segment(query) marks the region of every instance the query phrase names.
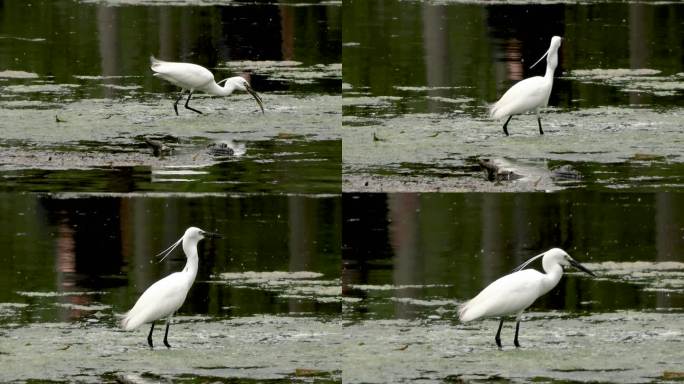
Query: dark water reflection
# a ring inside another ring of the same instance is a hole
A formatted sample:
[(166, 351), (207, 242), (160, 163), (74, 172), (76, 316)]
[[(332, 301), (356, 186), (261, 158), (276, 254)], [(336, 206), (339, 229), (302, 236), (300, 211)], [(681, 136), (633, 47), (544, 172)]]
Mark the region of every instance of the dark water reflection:
[[(414, 97), (416, 92), (407, 92), (398, 87), (433, 87), (427, 95), (457, 99), (465, 97), (473, 98), (465, 110), (472, 113), (474, 107), (480, 115), (482, 106), (495, 100), (516, 80), (545, 73), (544, 65), (529, 68), (548, 48), (551, 35), (564, 36), (554, 87), (549, 104), (563, 108), (581, 108), (597, 106), (632, 104), (656, 104), (662, 106), (682, 106), (681, 92), (660, 96), (647, 92), (626, 92), (615, 86), (577, 81), (563, 77), (577, 69), (648, 68), (661, 71), (661, 75), (670, 76), (683, 71), (684, 51), (682, 44), (684, 9), (683, 4), (614, 3), (494, 5), (488, 4), (441, 4), (390, 0), (373, 2), (351, 0), (345, 3), (344, 18), (356, 22), (344, 24), (343, 32), (344, 82), (353, 86), (353, 92), (366, 91), (373, 95), (402, 96), (403, 100), (395, 102), (390, 110), (394, 113), (428, 112), (451, 112), (456, 106), (440, 101)], [(377, 111), (345, 106), (344, 114), (363, 115)]]
[[(56, 83), (83, 82), (73, 76), (114, 76), (107, 81), (116, 84), (127, 84), (127, 80), (115, 77), (124, 76), (141, 76), (132, 82), (149, 91), (167, 90), (173, 88), (148, 75), (150, 54), (172, 61), (189, 61), (212, 68), (227, 61), (244, 60), (286, 60), (299, 61), (306, 65), (340, 62), (341, 7), (334, 5), (293, 6), (287, 3), (250, 3), (234, 2), (229, 6), (169, 6), (89, 4), (63, 0), (57, 1), (9, 1), (0, 3), (0, 62), (5, 63), (2, 69), (15, 69), (52, 77)], [(88, 97), (117, 97), (115, 90), (99, 87), (74, 95), (79, 98)], [(284, 89), (282, 84), (270, 83), (256, 72), (254, 88), (263, 91)], [(321, 82), (317, 90), (326, 89), (330, 92), (339, 93), (339, 83)]]
[[(341, 210), (339, 197), (263, 196), (225, 197), (207, 196), (200, 198), (177, 196), (62, 196), (2, 194), (0, 200), (2, 262), (5, 266), (0, 273), (0, 303), (29, 303), (20, 320), (0, 316), (0, 321), (22, 322), (72, 320), (96, 315), (94, 310), (82, 310), (76, 305), (103, 306), (97, 311), (113, 323), (112, 313), (123, 313), (132, 305), (143, 290), (161, 277), (183, 268), (186, 259), (179, 250), (161, 263), (155, 262), (155, 255), (180, 237), (189, 225), (224, 234), (224, 238), (202, 241), (199, 248), (200, 260), (197, 280), (179, 313), (183, 315), (248, 316), (256, 314), (307, 313), (316, 316), (335, 316), (341, 309), (339, 301), (322, 302), (312, 298), (284, 298), (276, 291), (232, 287), (228, 284), (209, 282), (216, 275), (227, 272), (308, 271), (321, 273), (324, 280), (339, 279)], [(22, 292), (51, 293), (59, 296), (43, 297)], [(76, 295), (60, 296), (69, 292), (84, 292)]]
[[(364, 299), (350, 306), (351, 317), (402, 317), (425, 316), (436, 308), (398, 303), (396, 298), (445, 301), (447, 307), (470, 298), (490, 282), (507, 273), (530, 257), (552, 247), (561, 247), (578, 260), (586, 263), (652, 261), (684, 261), (684, 195), (661, 193), (635, 194), (574, 192), (551, 194), (344, 194), (343, 287), (345, 295)], [(533, 308), (544, 310), (582, 311), (587, 310), (596, 312), (631, 309), (677, 309), (684, 305), (684, 295), (681, 291), (649, 290), (625, 280), (593, 280), (580, 273), (565, 276), (552, 292), (538, 301)], [(370, 290), (358, 287), (367, 285), (416, 286), (408, 289)]]

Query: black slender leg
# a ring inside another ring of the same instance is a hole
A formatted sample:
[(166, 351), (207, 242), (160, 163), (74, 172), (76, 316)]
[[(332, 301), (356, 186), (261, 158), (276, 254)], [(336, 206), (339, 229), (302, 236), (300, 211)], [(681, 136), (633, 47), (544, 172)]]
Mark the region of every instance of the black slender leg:
[(507, 130), (507, 126), (513, 115), (510, 115), (507, 120), (503, 126), (503, 130), (507, 137), (509, 134)]
[(538, 115), (538, 122), (540, 135), (543, 135), (544, 133), (542, 129), (542, 126), (540, 117)]
[(147, 338), (148, 344), (150, 348), (153, 348), (152, 336), (155, 325), (155, 322), (153, 321)]
[(178, 102), (183, 98), (184, 91), (183, 89), (179, 95), (179, 96), (176, 100), (173, 105), (175, 112), (177, 116), (179, 115), (177, 107)]
[(170, 323), (170, 319), (168, 319), (166, 325), (166, 329), (164, 338), (163, 342), (164, 344), (167, 348), (171, 348), (171, 347), (168, 343), (167, 339), (169, 330)]
[(520, 322), (519, 319), (516, 323), (516, 330), (515, 334), (514, 343), (516, 347), (516, 348), (520, 348), (520, 345), (518, 341), (518, 337)]
[(191, 91), (187, 99), (185, 104), (185, 108), (193, 111), (197, 113), (202, 114), (202, 112), (191, 107), (188, 104), (191, 98), (193, 92)]
[(498, 328), (497, 333), (495, 337), (495, 341), (499, 349), (503, 348), (502, 347), (500, 336), (500, 334), (504, 320), (502, 317)]

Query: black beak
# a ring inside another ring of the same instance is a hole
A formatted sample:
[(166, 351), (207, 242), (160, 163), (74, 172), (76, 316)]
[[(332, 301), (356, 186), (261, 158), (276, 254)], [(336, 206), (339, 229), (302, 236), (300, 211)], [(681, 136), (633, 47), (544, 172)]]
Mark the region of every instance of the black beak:
[(222, 235), (217, 233), (207, 232), (206, 231), (202, 234), (207, 238), (223, 238), (223, 236)]
[(245, 88), (248, 93), (253, 96), (260, 108), (262, 112), (262, 114), (264, 114), (264, 110), (262, 100), (260, 96), (252, 89), (250, 85), (246, 85)]
[(572, 266), (592, 276), (596, 277), (596, 275), (591, 271), (582, 265), (578, 262), (573, 259), (570, 258), (569, 261)]

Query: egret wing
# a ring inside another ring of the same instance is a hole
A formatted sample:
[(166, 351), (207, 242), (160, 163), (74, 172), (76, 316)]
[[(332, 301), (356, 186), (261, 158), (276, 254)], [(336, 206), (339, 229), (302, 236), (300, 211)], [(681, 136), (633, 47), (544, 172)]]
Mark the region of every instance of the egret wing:
[(134, 329), (145, 323), (169, 316), (179, 309), (185, 300), (189, 287), (182, 273), (176, 272), (156, 282), (143, 293), (134, 306), (125, 316), (121, 323), (122, 327), (127, 330)]
[(522, 113), (542, 107), (547, 106), (552, 84), (547, 83), (544, 77), (536, 76), (521, 81), (513, 85), (494, 105), (490, 111), (491, 118), (499, 119), (508, 116)]
[(170, 62), (162, 61), (151, 57), (151, 69), (155, 72), (154, 76), (162, 78), (182, 88), (193, 90), (201, 88), (214, 81), (214, 76), (209, 70), (199, 65), (188, 63)]
[(531, 305), (540, 295), (540, 282), (544, 275), (538, 271), (531, 269), (527, 269), (504, 276), (498, 279), (485, 288), (474, 298), (462, 305), (459, 309), (459, 319), (464, 322), (478, 319), (486, 317), (493, 317), (514, 314), (518, 314)]

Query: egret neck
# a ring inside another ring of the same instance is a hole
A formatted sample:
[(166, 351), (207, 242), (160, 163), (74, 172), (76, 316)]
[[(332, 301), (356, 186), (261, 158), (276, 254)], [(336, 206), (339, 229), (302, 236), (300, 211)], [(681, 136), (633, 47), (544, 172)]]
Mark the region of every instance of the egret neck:
[(188, 240), (184, 239), (182, 246), (187, 258), (186, 264), (182, 272), (186, 277), (188, 286), (191, 286), (195, 279), (198, 269), (198, 253), (197, 251), (198, 241), (194, 240)]
[(543, 258), (542, 265), (545, 272), (543, 279), (540, 280), (541, 286), (541, 291), (539, 296), (546, 294), (558, 284), (563, 274), (563, 267), (554, 260), (547, 258)]
[(221, 86), (214, 82), (210, 83), (206, 89), (204, 89), (205, 92), (215, 96), (227, 96), (233, 93), (236, 88), (235, 84), (230, 81), (225, 81), (225, 85)]

